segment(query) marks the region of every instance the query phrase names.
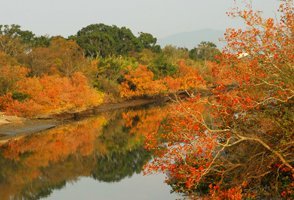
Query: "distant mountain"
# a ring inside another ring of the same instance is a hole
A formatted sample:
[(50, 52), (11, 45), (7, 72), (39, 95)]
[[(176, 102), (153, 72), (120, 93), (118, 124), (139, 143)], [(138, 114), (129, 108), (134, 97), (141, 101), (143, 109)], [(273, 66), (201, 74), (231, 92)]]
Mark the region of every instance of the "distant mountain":
[(224, 46), (223, 42), (220, 42), (219, 39), (224, 37), (224, 31), (218, 30), (208, 29), (205, 29), (201, 30), (193, 31), (189, 32), (185, 32), (172, 35), (164, 38), (158, 39), (158, 44), (162, 46), (163, 47), (167, 45), (173, 45), (179, 47), (185, 47), (189, 49), (191, 49), (197, 46), (200, 42), (205, 41), (209, 41), (214, 43), (220, 48)]

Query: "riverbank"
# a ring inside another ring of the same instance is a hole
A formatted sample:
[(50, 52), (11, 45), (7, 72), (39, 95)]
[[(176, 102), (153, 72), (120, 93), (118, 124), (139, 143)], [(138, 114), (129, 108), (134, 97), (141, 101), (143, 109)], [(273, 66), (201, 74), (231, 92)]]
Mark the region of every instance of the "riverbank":
[(62, 124), (68, 123), (75, 120), (78, 120), (101, 113), (119, 109), (130, 108), (153, 104), (158, 104), (167, 102), (169, 99), (169, 97), (156, 97), (152, 98), (149, 98), (130, 100), (118, 103), (110, 103), (102, 104), (98, 106), (79, 111), (73, 112), (66, 112), (40, 116), (32, 119), (22, 118), (14, 116), (7, 116), (0, 112), (0, 140), (6, 140), (10, 138), (15, 138), (13, 137), (24, 135), (31, 134), (53, 128)]
[(46, 119), (42, 120), (34, 119), (30, 119), (14, 116), (8, 116), (1, 112), (0, 115), (0, 139), (6, 139), (13, 136), (25, 134), (32, 133), (44, 130), (55, 127), (58, 123), (57, 120), (50, 120)]
[(102, 104), (98, 106), (80, 111), (74, 112), (66, 112), (55, 114), (48, 116), (42, 116), (37, 119), (48, 119), (69, 120), (77, 120), (83, 118), (101, 113), (119, 109), (136, 107), (141, 106), (158, 103), (158, 104), (167, 102), (169, 99), (169, 97), (151, 97), (149, 98), (143, 98), (131, 100), (127, 100), (122, 102), (116, 103), (108, 103)]
[[(177, 98), (186, 98), (189, 96), (187, 91), (180, 91), (175, 94), (170, 94), (166, 96), (158, 96), (141, 98), (130, 100), (126, 100), (121, 102), (115, 103), (105, 103), (95, 107), (88, 108), (83, 110), (75, 111), (70, 111), (59, 113), (50, 114), (37, 116), (31, 119), (26, 118), (22, 118), (14, 116), (6, 116), (2, 113), (0, 113), (0, 140), (10, 138), (21, 135), (31, 134), (53, 128), (61, 124), (68, 123), (75, 120), (79, 120), (87, 117), (96, 115), (100, 113), (114, 110), (119, 109), (131, 108), (136, 107), (153, 104), (160, 104), (165, 103), (173, 99), (177, 96)], [(189, 91), (193, 94), (199, 94), (204, 97), (212, 95), (211, 90), (201, 90), (197, 89), (199, 90)], [(230, 86), (226, 89), (231, 90)]]
[(6, 124), (13, 123), (17, 123), (22, 122), (24, 118), (22, 118), (15, 116), (8, 116), (6, 115), (2, 112), (0, 112), (0, 126)]

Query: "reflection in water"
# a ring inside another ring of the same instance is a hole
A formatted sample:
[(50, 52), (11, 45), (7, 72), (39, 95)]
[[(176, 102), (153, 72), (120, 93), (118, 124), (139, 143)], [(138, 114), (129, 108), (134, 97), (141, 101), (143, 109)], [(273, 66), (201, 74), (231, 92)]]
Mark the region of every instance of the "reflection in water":
[(100, 181), (107, 182), (117, 182), (128, 176), (130, 177), (131, 176), (135, 173), (140, 173), (144, 164), (150, 159), (150, 155), (143, 147), (139, 147), (130, 151), (124, 152), (113, 152), (106, 156), (98, 158), (97, 160), (97, 164), (95, 167), (94, 171), (92, 171), (92, 176), (96, 179)]
[[(129, 111), (125, 113), (118, 112), (110, 113), (66, 125), (47, 131), (15, 140), (10, 141), (0, 147), (0, 189), (1, 199), (37, 199), (48, 196), (55, 190), (63, 188), (67, 182), (73, 182), (77, 181), (79, 177), (92, 177), (97, 180), (105, 182), (117, 182), (136, 173), (140, 173), (143, 167), (151, 158), (150, 153), (145, 150), (143, 137), (138, 132), (142, 123), (146, 125), (147, 112), (138, 110), (139, 111)], [(154, 122), (158, 128), (158, 121), (149, 121), (149, 127), (154, 127)], [(128, 123), (135, 120), (132, 126)], [(125, 117), (131, 112), (131, 117)], [(141, 113), (136, 116), (136, 112)]]
[[(148, 163), (145, 172), (157, 170), (166, 172), (168, 176), (167, 182), (175, 192), (186, 192), (187, 184), (186, 179), (197, 175), (194, 169), (201, 169), (197, 162), (202, 160), (206, 161), (205, 152), (211, 149), (211, 156), (216, 153), (209, 146), (209, 140), (190, 144), (188, 139), (188, 148), (184, 158), (178, 148), (173, 148), (172, 144), (180, 144), (182, 148), (184, 140), (168, 130), (176, 127), (171, 126), (171, 121), (167, 115), (166, 107), (154, 107), (147, 109), (120, 111), (105, 114), (84, 120), (68, 124), (51, 130), (7, 142), (0, 147), (0, 199), (39, 199), (43, 197), (49, 197), (53, 199), (80, 199), (82, 193), (87, 200), (87, 191), (99, 199), (115, 199), (122, 197), (121, 199), (175, 199), (179, 196), (169, 194), (170, 187), (163, 185), (163, 180), (143, 178), (141, 172), (144, 165)], [(279, 197), (280, 190), (284, 190), (290, 193), (293, 185), (293, 177), (291, 172), (277, 164), (276, 160), (263, 146), (247, 142), (242, 142), (223, 150), (215, 162), (213, 170), (206, 174), (197, 188), (190, 187), (191, 194), (206, 196), (209, 192), (210, 187), (217, 188), (211, 184), (220, 181), (229, 188), (233, 186), (242, 187), (243, 193), (250, 197), (259, 197), (274, 196)], [(292, 137), (289, 125), (293, 120), (291, 107), (284, 107), (291, 114), (281, 115), (281, 106), (278, 110), (269, 109), (267, 116), (247, 113), (254, 119), (261, 119), (262, 123), (257, 126), (249, 120), (240, 122), (239, 127), (258, 133), (269, 141), (271, 145), (285, 145), (282, 139), (274, 140), (271, 133), (281, 132), (281, 127), (285, 127), (282, 131), (290, 131), (280, 137)], [(175, 126), (183, 130), (184, 126), (176, 121)], [(292, 148), (284, 148), (285, 152), (293, 153)], [(275, 116), (282, 116), (283, 124), (278, 122), (281, 117)], [(174, 159), (173, 155), (182, 155)], [(183, 168), (190, 165), (194, 168)], [(186, 177), (183, 172), (188, 172)], [(271, 134), (263, 134), (264, 131)], [(193, 163), (196, 157), (197, 163)], [(154, 181), (149, 184), (148, 180)], [(62, 196), (56, 197), (57, 193)], [(152, 158), (153, 162), (149, 162)]]

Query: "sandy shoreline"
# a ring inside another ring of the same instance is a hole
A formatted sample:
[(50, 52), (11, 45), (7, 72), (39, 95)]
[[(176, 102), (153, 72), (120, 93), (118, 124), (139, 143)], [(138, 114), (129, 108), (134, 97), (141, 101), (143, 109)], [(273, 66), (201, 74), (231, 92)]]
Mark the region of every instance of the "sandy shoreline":
[(18, 117), (16, 116), (8, 116), (6, 115), (2, 112), (0, 112), (0, 126), (5, 124), (16, 123), (23, 123), (25, 120), (25, 118)]
[(55, 127), (57, 125), (57, 121), (51, 120), (38, 120), (22, 118), (23, 117), (11, 116), (5, 115), (4, 113), (0, 112), (0, 140), (1, 140), (12, 137), (19, 136), (23, 134), (28, 134), (33, 133), (51, 128)]

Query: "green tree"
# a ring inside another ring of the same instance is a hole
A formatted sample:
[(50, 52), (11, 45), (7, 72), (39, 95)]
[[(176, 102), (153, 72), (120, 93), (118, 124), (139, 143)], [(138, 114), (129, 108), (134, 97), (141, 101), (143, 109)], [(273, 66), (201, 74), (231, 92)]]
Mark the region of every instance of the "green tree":
[(220, 52), (217, 48), (217, 47), (214, 43), (210, 42), (201, 42), (199, 45), (191, 50), (190, 49), (189, 56), (190, 58), (194, 60), (200, 60), (207, 61), (207, 60), (211, 61), (215, 61), (215, 56), (218, 54), (220, 54)]
[(101, 24), (92, 24), (86, 27), (81, 29), (75, 36), (70, 36), (69, 38), (76, 40), (79, 45), (84, 49), (86, 56), (93, 57), (99, 56), (104, 58), (108, 56), (127, 55), (131, 53), (137, 52), (141, 52), (145, 48), (151, 49), (158, 52), (160, 51), (160, 46), (156, 45), (157, 39), (148, 33), (140, 33), (139, 37), (137, 37), (133, 34), (131, 30), (125, 27), (120, 28), (116, 26), (111, 26), (99, 23)]
[(50, 44), (50, 42), (52, 38), (48, 37), (50, 36), (44, 35), (46, 36), (39, 36), (34, 38), (33, 45), (35, 47), (48, 47)]
[(76, 38), (77, 43), (82, 47), (85, 52), (86, 56), (93, 57), (101, 56), (105, 56), (111, 54), (113, 50), (110, 48), (112, 47), (114, 42), (112, 38), (110, 37), (112, 30), (112, 28), (103, 24), (93, 24), (79, 30), (76, 36), (71, 36), (71, 38)]
[(171, 76), (178, 72), (178, 67), (170, 62), (166, 56), (162, 53), (161, 52), (154, 60), (148, 68), (154, 73), (155, 77), (155, 79), (161, 78), (167, 76)]
[(78, 44), (84, 49), (86, 56), (93, 57), (102, 56), (100, 57), (105, 57), (113, 55), (125, 55), (130, 52), (134, 51), (138, 51), (143, 48), (140, 42), (133, 34), (128, 28), (124, 27), (120, 28), (116, 26), (110, 26), (103, 24), (92, 24), (82, 29), (78, 32), (76, 36), (71, 36), (71, 38), (75, 38)]
[(149, 49), (153, 51), (154, 52), (160, 52), (161, 50), (160, 46), (155, 44), (158, 42), (157, 41), (157, 37), (156, 39), (152, 34), (148, 33), (141, 32), (138, 34), (140, 34), (138, 38), (141, 43), (145, 49)]
[(22, 28), (18, 25), (13, 24), (11, 25), (0, 25), (0, 33), (1, 35), (5, 35), (11, 38), (18, 38), (22, 41), (21, 42), (28, 44), (31, 43), (34, 39), (35, 35), (30, 31), (25, 30), (25, 31), (20, 29)]

